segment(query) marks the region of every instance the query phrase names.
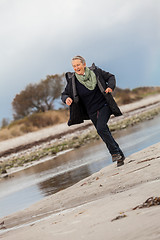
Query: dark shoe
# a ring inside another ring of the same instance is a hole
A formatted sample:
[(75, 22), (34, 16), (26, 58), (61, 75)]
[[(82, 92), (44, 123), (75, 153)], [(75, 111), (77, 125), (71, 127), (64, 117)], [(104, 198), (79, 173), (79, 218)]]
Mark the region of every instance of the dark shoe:
[(120, 166), (124, 165), (124, 161), (125, 157), (121, 157), (121, 159), (117, 161), (117, 167), (121, 167)]
[(113, 162), (117, 161), (117, 167), (124, 165), (124, 159), (125, 159), (124, 155), (118, 154), (113, 154), (112, 156), (112, 160)]

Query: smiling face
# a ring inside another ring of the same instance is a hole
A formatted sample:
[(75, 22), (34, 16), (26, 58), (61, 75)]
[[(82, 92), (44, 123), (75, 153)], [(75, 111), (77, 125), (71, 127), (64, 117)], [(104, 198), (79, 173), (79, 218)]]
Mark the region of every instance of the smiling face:
[(75, 72), (80, 75), (83, 75), (85, 71), (86, 63), (83, 64), (80, 59), (76, 59), (72, 61), (72, 65)]

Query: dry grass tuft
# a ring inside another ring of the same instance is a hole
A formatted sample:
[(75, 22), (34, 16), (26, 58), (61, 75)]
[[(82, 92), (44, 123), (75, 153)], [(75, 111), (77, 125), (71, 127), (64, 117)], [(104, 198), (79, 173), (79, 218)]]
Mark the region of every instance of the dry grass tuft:
[(18, 121), (13, 121), (11, 124), (6, 127), (2, 128), (0, 131), (0, 141), (23, 135), (26, 133), (33, 132), (46, 127), (52, 126), (56, 124), (62, 123), (67, 121), (68, 117), (68, 110), (66, 109), (62, 109), (64, 110), (58, 110), (50, 111), (43, 113), (35, 113), (23, 119), (17, 120)]
[(144, 98), (150, 95), (156, 94), (160, 93), (160, 87), (140, 87), (132, 90), (128, 89), (124, 89), (116, 88), (114, 94), (116, 100), (119, 105), (122, 105), (134, 102)]

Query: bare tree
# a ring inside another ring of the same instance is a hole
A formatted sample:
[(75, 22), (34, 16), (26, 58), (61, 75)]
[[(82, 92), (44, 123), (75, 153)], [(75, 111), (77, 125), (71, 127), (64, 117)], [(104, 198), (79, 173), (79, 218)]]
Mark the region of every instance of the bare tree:
[(63, 76), (65, 75), (61, 75), (55, 74), (57, 75), (47, 75), (45, 80), (40, 80), (42, 81), (38, 84), (30, 84), (22, 91), (18, 94), (17, 94), (13, 100), (12, 105), (14, 113), (13, 114), (14, 119), (19, 119), (24, 117), (35, 112), (43, 112), (54, 109), (54, 100), (58, 98), (59, 98), (60, 95), (62, 90), (63, 84)]

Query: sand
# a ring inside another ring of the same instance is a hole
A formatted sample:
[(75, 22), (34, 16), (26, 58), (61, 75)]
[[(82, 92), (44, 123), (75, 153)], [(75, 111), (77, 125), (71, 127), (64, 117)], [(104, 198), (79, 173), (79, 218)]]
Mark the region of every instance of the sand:
[(89, 177), (66, 189), (43, 199), (35, 204), (24, 210), (0, 219), (0, 223), (4, 221), (0, 228), (6, 227), (0, 231), (0, 238), (6, 240), (14, 240), (21, 239), (26, 240), (33, 239), (31, 240), (43, 239), (48, 240), (53, 239), (57, 240), (78, 239), (94, 240), (101, 239), (113, 239), (117, 240), (125, 239), (129, 240), (134, 239), (149, 240), (160, 239), (160, 226), (159, 222), (160, 216), (160, 205), (150, 206), (152, 207), (132, 209), (146, 201), (149, 197), (160, 197), (160, 176), (159, 172), (160, 166), (160, 142), (126, 158), (124, 166), (117, 168), (116, 162)]

